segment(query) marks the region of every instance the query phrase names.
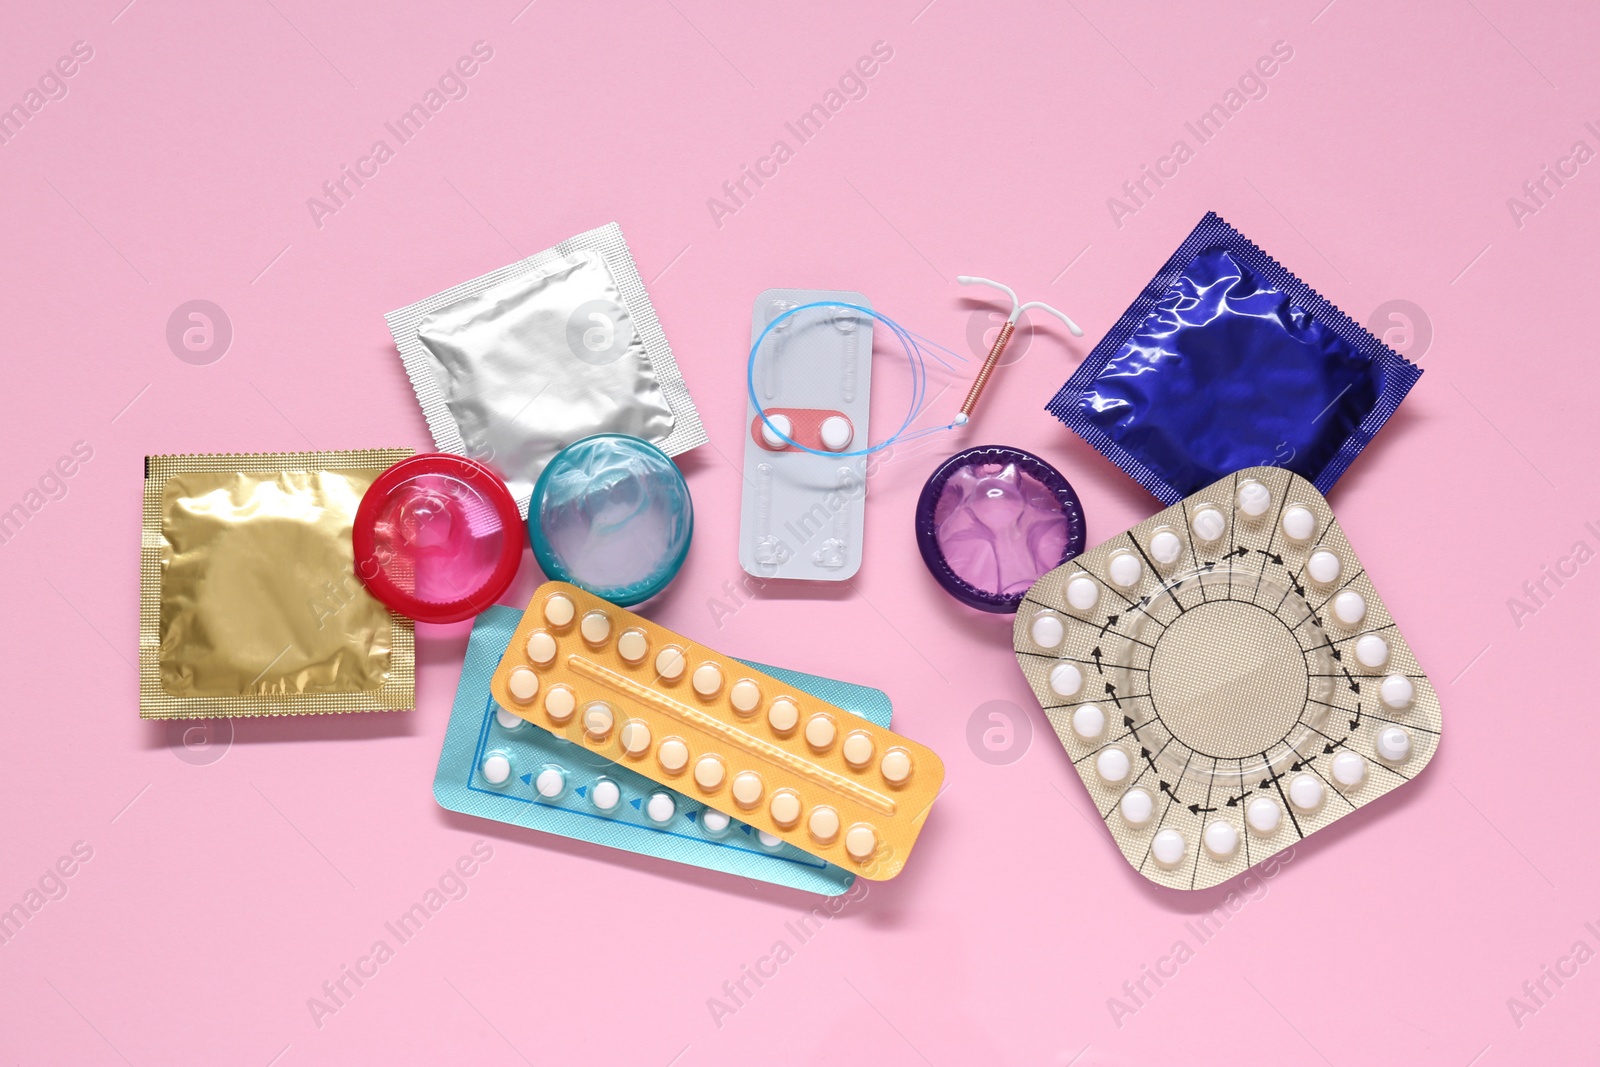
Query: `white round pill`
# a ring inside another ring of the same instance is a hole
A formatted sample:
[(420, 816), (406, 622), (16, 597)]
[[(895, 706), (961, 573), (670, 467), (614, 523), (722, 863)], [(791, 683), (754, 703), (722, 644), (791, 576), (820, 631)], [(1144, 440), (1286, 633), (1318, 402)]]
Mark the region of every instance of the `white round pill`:
[(573, 691), (565, 685), (556, 685), (551, 688), (545, 698), (545, 710), (550, 719), (558, 724), (562, 724), (570, 719), (576, 707), (576, 701)]
[(647, 655), (649, 646), (648, 638), (644, 631), (637, 629), (629, 629), (619, 636), (617, 644), (617, 652), (627, 663), (634, 664), (642, 662)]
[(571, 598), (559, 593), (555, 593), (548, 597), (545, 602), (543, 614), (547, 622), (559, 628), (563, 628), (571, 623), (575, 615), (575, 607)]
[(501, 728), (507, 730), (515, 730), (521, 727), (525, 720), (501, 708), (497, 708), (495, 714), (496, 721)]
[(1226, 528), (1226, 519), (1219, 510), (1213, 507), (1202, 507), (1195, 512), (1190, 523), (1196, 536), (1202, 541), (1211, 542), (1221, 537)]
[(875, 746), (869, 734), (858, 730), (847, 735), (841, 747), (841, 753), (847, 763), (853, 768), (860, 769), (870, 764), (874, 755)]
[(787, 734), (796, 728), (799, 718), (799, 711), (797, 705), (790, 699), (786, 697), (779, 697), (773, 701), (768, 711), (768, 721), (773, 730), (781, 734)]
[(1359, 624), (1366, 615), (1366, 604), (1362, 595), (1354, 590), (1344, 590), (1336, 596), (1333, 606), (1335, 616), (1341, 623), (1351, 626)]
[(1081, 574), (1069, 580), (1066, 590), (1067, 603), (1076, 610), (1085, 611), (1092, 609), (1098, 601), (1099, 588), (1095, 581), (1087, 576)]
[(722, 683), (722, 671), (716, 663), (707, 661), (696, 667), (692, 677), (692, 684), (695, 692), (704, 697), (710, 697), (714, 695), (720, 690)]
[(853, 429), (849, 420), (841, 416), (830, 416), (822, 422), (820, 430), (821, 439), (825, 448), (831, 451), (843, 451), (853, 440)]
[(1232, 823), (1220, 820), (1209, 822), (1203, 833), (1203, 841), (1207, 850), (1218, 858), (1226, 858), (1233, 855), (1238, 849), (1240, 838), (1238, 830)]
[(877, 847), (877, 836), (875, 830), (868, 824), (860, 823), (851, 827), (845, 837), (845, 848), (850, 857), (857, 862), (864, 862), (872, 856)]
[(806, 725), (804, 733), (808, 745), (815, 749), (822, 750), (827, 748), (833, 744), (837, 731), (832, 718), (824, 714), (816, 714), (809, 719)]
[(1299, 505), (1288, 507), (1283, 513), (1281, 523), (1285, 536), (1295, 541), (1306, 541), (1315, 533), (1316, 522), (1314, 514), (1306, 507)]
[(631, 719), (624, 723), (619, 733), (619, 742), (624, 752), (631, 756), (640, 756), (649, 750), (652, 738), (648, 724), (643, 720)]
[(775, 849), (784, 843), (781, 838), (766, 831), (757, 831), (756, 838), (759, 844), (768, 849)]
[(1182, 542), (1171, 530), (1163, 530), (1156, 533), (1150, 541), (1150, 553), (1157, 563), (1164, 565), (1170, 565), (1178, 559), (1182, 550)]
[(492, 785), (502, 785), (509, 779), (511, 772), (511, 764), (509, 758), (502, 753), (492, 752), (485, 757), (480, 767), (483, 777)]
[(654, 664), (657, 675), (665, 681), (674, 681), (682, 676), (686, 668), (687, 662), (683, 650), (676, 646), (667, 646), (657, 653)]
[(1312, 811), (1321, 805), (1324, 797), (1324, 787), (1320, 778), (1310, 773), (1302, 773), (1295, 776), (1289, 784), (1288, 796), (1291, 803), (1297, 808), (1303, 811)]
[(1379, 731), (1376, 738), (1376, 749), (1379, 756), (1390, 762), (1403, 762), (1409, 757), (1411, 750), (1411, 739), (1409, 734), (1404, 728), (1397, 726), (1388, 726)]
[(600, 779), (594, 786), (590, 794), (594, 806), (603, 811), (610, 811), (616, 808), (620, 801), (620, 787), (613, 781), (609, 779)]
[(725, 768), (722, 760), (716, 755), (708, 754), (701, 757), (696, 762), (694, 770), (694, 777), (697, 785), (704, 791), (711, 792), (720, 788), (725, 776)]
[(760, 774), (754, 771), (746, 770), (739, 773), (733, 779), (731, 791), (736, 802), (743, 808), (750, 808), (759, 803), (764, 791), (764, 784)]
[(1263, 835), (1270, 834), (1276, 831), (1280, 823), (1282, 812), (1280, 806), (1272, 799), (1265, 797), (1255, 797), (1246, 806), (1246, 821), (1251, 830)]
[(1063, 697), (1071, 697), (1081, 690), (1083, 682), (1082, 672), (1076, 664), (1062, 662), (1056, 664), (1051, 670), (1049, 677), (1050, 688), (1057, 695)]
[(1131, 767), (1130, 759), (1126, 751), (1117, 747), (1108, 747), (1101, 750), (1096, 757), (1096, 771), (1104, 781), (1114, 784), (1127, 780)]
[(614, 725), (614, 711), (610, 705), (602, 701), (594, 701), (584, 707), (583, 722), (585, 731), (590, 737), (598, 740), (607, 737)]
[(611, 630), (611, 621), (609, 615), (601, 610), (587, 612), (583, 617), (580, 624), (580, 632), (585, 641), (596, 645), (603, 644), (609, 637)]
[(656, 792), (650, 796), (646, 804), (646, 815), (653, 821), (662, 825), (672, 819), (676, 811), (676, 806), (672, 796), (664, 792)]
[(538, 692), (539, 682), (537, 675), (530, 669), (525, 667), (518, 667), (512, 670), (507, 680), (507, 688), (513, 699), (520, 703), (531, 702)]
[(1180, 862), (1186, 851), (1186, 842), (1182, 834), (1176, 830), (1168, 828), (1158, 832), (1153, 839), (1151, 848), (1152, 854), (1158, 863), (1170, 867)]
[(723, 813), (710, 809), (705, 809), (701, 815), (701, 826), (707, 833), (718, 834), (725, 832), (730, 826), (732, 821), (730, 817)]
[(769, 812), (774, 822), (785, 828), (793, 826), (800, 817), (802, 806), (798, 796), (791, 790), (784, 789), (774, 794), (769, 804)]
[(1093, 740), (1102, 736), (1106, 723), (1106, 716), (1099, 706), (1092, 704), (1084, 704), (1074, 710), (1071, 719), (1072, 729), (1077, 736), (1085, 740)]
[(1385, 639), (1376, 634), (1366, 634), (1359, 637), (1354, 648), (1358, 662), (1364, 666), (1371, 668), (1379, 667), (1386, 663), (1389, 657), (1389, 645)]
[(1130, 587), (1138, 582), (1142, 574), (1142, 566), (1138, 558), (1130, 552), (1123, 552), (1112, 556), (1108, 566), (1109, 575), (1113, 583), (1124, 588)]
[(525, 648), (526, 654), (530, 661), (542, 666), (552, 662), (557, 652), (557, 644), (555, 639), (548, 631), (538, 630), (529, 636)]
[(535, 788), (542, 797), (549, 799), (557, 797), (564, 791), (566, 783), (566, 777), (564, 772), (558, 768), (545, 768), (537, 776), (535, 780)]
[(1385, 706), (1393, 710), (1402, 710), (1410, 706), (1415, 696), (1415, 687), (1411, 679), (1403, 675), (1393, 674), (1384, 678), (1380, 686), (1380, 699)]
[(736, 711), (743, 715), (747, 715), (753, 713), (759, 705), (761, 698), (761, 691), (759, 685), (752, 679), (740, 679), (734, 683), (730, 690), (730, 703)]
[(886, 752), (880, 763), (880, 771), (886, 781), (894, 785), (901, 785), (911, 777), (913, 767), (910, 753), (900, 748), (894, 748)]
[(1039, 612), (1034, 618), (1031, 625), (1030, 632), (1033, 642), (1042, 648), (1051, 649), (1058, 647), (1064, 637), (1064, 627), (1059, 616), (1046, 612)]
[(786, 415), (775, 413), (768, 413), (761, 424), (761, 433), (763, 440), (768, 447), (774, 449), (782, 449), (789, 446), (783, 437), (793, 438), (793, 427), (791, 419)]
[(1345, 788), (1357, 786), (1365, 779), (1367, 771), (1367, 760), (1358, 753), (1346, 750), (1338, 753), (1332, 763), (1332, 775), (1336, 783)]
[(1154, 801), (1149, 792), (1141, 788), (1134, 788), (1127, 791), (1122, 797), (1119, 803), (1119, 809), (1123, 819), (1132, 826), (1141, 826), (1148, 823), (1153, 814)]
[(1250, 518), (1259, 517), (1267, 511), (1271, 503), (1271, 493), (1261, 482), (1248, 480), (1240, 484), (1237, 496), (1238, 509)]
[(836, 809), (828, 805), (819, 805), (812, 809), (807, 822), (807, 828), (811, 836), (819, 842), (829, 842), (837, 837), (840, 827), (840, 818)]
[(1311, 578), (1318, 583), (1326, 585), (1336, 581), (1341, 572), (1341, 561), (1335, 553), (1324, 549), (1320, 549), (1312, 553), (1307, 563), (1307, 570)]
[(689, 751), (685, 742), (678, 738), (668, 738), (661, 743), (658, 750), (658, 761), (667, 772), (675, 774), (682, 771), (688, 762)]

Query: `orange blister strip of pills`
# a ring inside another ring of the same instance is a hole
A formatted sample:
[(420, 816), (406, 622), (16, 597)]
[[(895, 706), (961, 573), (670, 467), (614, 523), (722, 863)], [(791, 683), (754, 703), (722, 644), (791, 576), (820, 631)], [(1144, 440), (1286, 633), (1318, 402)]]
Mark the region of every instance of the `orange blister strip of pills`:
[(932, 750), (786, 685), (776, 679), (569, 584), (549, 581), (536, 591), (490, 684), (498, 704), (536, 725), (870, 880), (887, 880), (899, 873), (943, 784), (944, 764)]

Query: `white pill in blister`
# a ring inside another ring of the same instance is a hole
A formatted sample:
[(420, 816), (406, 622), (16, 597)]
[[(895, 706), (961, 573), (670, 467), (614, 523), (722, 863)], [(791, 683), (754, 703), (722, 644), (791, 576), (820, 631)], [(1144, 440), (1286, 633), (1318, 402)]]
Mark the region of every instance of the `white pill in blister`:
[(701, 824), (704, 830), (713, 834), (719, 834), (726, 831), (730, 826), (732, 821), (730, 817), (723, 813), (710, 809), (705, 809), (701, 815)]
[(692, 684), (695, 691), (703, 697), (709, 697), (714, 695), (720, 690), (722, 683), (722, 673), (720, 668), (715, 662), (704, 662), (696, 668), (692, 677)]
[(783, 842), (781, 838), (766, 831), (757, 831), (756, 837), (759, 844), (764, 847), (770, 849), (778, 848)]
[(1415, 696), (1415, 686), (1411, 679), (1403, 675), (1394, 674), (1385, 677), (1380, 686), (1380, 699), (1385, 706), (1394, 710), (1401, 710), (1410, 706)]
[(1202, 507), (1195, 512), (1190, 523), (1195, 535), (1203, 541), (1210, 542), (1219, 539), (1226, 530), (1226, 519), (1218, 509), (1211, 507)]
[(898, 785), (903, 783), (910, 778), (912, 771), (912, 762), (910, 754), (905, 749), (895, 748), (886, 752), (880, 763), (880, 771), (885, 779), (892, 784)]
[(678, 738), (668, 738), (662, 742), (658, 750), (658, 760), (664, 769), (671, 773), (680, 773), (687, 764), (689, 756), (689, 751), (685, 742)]
[(758, 804), (764, 792), (764, 784), (760, 774), (754, 771), (747, 770), (739, 773), (733, 779), (731, 791), (735, 801), (742, 807), (749, 808)]
[(870, 764), (874, 755), (874, 745), (870, 735), (863, 731), (853, 731), (845, 739), (841, 747), (841, 753), (846, 761), (851, 767), (859, 769)]
[(1131, 767), (1130, 757), (1122, 748), (1108, 747), (1099, 752), (1096, 758), (1096, 771), (1104, 781), (1114, 784), (1122, 782), (1128, 777)]
[(1347, 788), (1359, 785), (1365, 778), (1367, 771), (1367, 760), (1358, 753), (1346, 750), (1338, 753), (1334, 758), (1332, 765), (1332, 775), (1336, 783)]
[(1358, 638), (1355, 647), (1356, 659), (1364, 666), (1371, 668), (1379, 667), (1387, 662), (1389, 655), (1389, 646), (1386, 640), (1376, 634), (1366, 634)]
[(1112, 556), (1109, 562), (1108, 571), (1112, 582), (1124, 588), (1130, 587), (1138, 582), (1142, 574), (1142, 566), (1138, 558), (1130, 552), (1123, 552)]
[(850, 421), (841, 416), (831, 416), (823, 420), (819, 431), (824, 448), (833, 451), (843, 451), (853, 440), (853, 429)]
[(1411, 750), (1411, 739), (1409, 734), (1404, 728), (1397, 726), (1388, 726), (1379, 731), (1376, 738), (1376, 749), (1379, 756), (1391, 762), (1401, 762), (1409, 757)]
[(525, 720), (501, 708), (497, 708), (495, 714), (496, 721), (501, 728), (508, 730), (515, 730), (521, 727)]
[(624, 723), (619, 733), (619, 742), (624, 752), (631, 756), (640, 756), (649, 750), (652, 740), (651, 732), (646, 722), (638, 719), (632, 719)]
[(1186, 842), (1182, 834), (1171, 828), (1158, 831), (1152, 842), (1151, 851), (1157, 862), (1165, 866), (1173, 866), (1180, 862), (1186, 851)]
[(595, 701), (585, 706), (583, 718), (584, 729), (592, 738), (602, 739), (608, 735), (614, 726), (614, 711), (610, 705), (602, 701)]
[(1277, 830), (1280, 823), (1282, 812), (1280, 806), (1269, 797), (1255, 797), (1246, 806), (1246, 821), (1252, 831), (1262, 834), (1269, 834)]
[(761, 424), (761, 433), (763, 440), (770, 448), (779, 449), (789, 447), (784, 437), (793, 438), (793, 427), (791, 419), (786, 415), (774, 413), (769, 413)]
[(1149, 792), (1141, 788), (1127, 790), (1119, 802), (1119, 809), (1123, 819), (1131, 825), (1140, 826), (1148, 823), (1153, 814), (1154, 801)]
[(627, 663), (636, 664), (642, 661), (648, 653), (649, 643), (648, 638), (644, 631), (636, 629), (629, 629), (619, 636), (617, 644), (617, 652)]
[(669, 646), (662, 649), (655, 658), (655, 669), (658, 676), (667, 681), (674, 681), (682, 676), (686, 668), (686, 660), (683, 650), (675, 646)]
[(871, 857), (877, 847), (877, 836), (875, 830), (868, 824), (855, 824), (846, 834), (845, 845), (847, 853), (858, 862), (864, 862)]
[(1083, 682), (1082, 672), (1076, 664), (1062, 662), (1055, 665), (1051, 670), (1049, 677), (1050, 688), (1057, 695), (1063, 697), (1071, 697), (1081, 690)]
[(840, 827), (840, 819), (837, 810), (828, 805), (819, 805), (813, 809), (807, 821), (807, 829), (812, 837), (821, 842), (831, 842), (838, 834)]
[(825, 749), (832, 745), (835, 739), (837, 731), (833, 720), (825, 714), (816, 714), (809, 719), (806, 725), (804, 733), (807, 742), (812, 748), (820, 750)]
[(542, 797), (549, 799), (559, 796), (565, 790), (566, 778), (565, 773), (557, 768), (544, 768), (535, 779), (535, 788)]
[(646, 804), (646, 815), (653, 821), (660, 824), (670, 821), (675, 814), (676, 810), (675, 802), (671, 796), (664, 792), (658, 792), (651, 795)]
[(1240, 485), (1237, 496), (1238, 509), (1250, 518), (1259, 517), (1267, 511), (1271, 503), (1271, 493), (1262, 483), (1249, 479)]
[(507, 688), (513, 699), (520, 703), (526, 703), (532, 700), (536, 696), (539, 686), (538, 676), (530, 669), (525, 667), (517, 667), (510, 672), (507, 681)]
[(768, 712), (768, 721), (773, 730), (779, 733), (785, 734), (795, 729), (799, 719), (799, 711), (797, 705), (791, 700), (785, 697), (780, 697), (773, 701)]
[(603, 611), (595, 610), (585, 614), (580, 624), (580, 632), (585, 641), (597, 645), (602, 644), (609, 639), (612, 624), (609, 615)]
[(511, 771), (511, 764), (509, 758), (502, 753), (494, 752), (487, 755), (483, 761), (480, 768), (484, 778), (492, 785), (502, 785), (509, 779)]
[(1288, 795), (1291, 803), (1297, 808), (1304, 811), (1314, 810), (1322, 803), (1324, 796), (1324, 787), (1321, 779), (1310, 773), (1302, 773), (1295, 776), (1289, 784)]
[(1310, 539), (1316, 528), (1315, 516), (1307, 507), (1296, 505), (1285, 509), (1281, 522), (1285, 535), (1295, 541), (1304, 541)]
[(1168, 565), (1176, 561), (1182, 553), (1182, 542), (1171, 530), (1163, 530), (1156, 533), (1150, 541), (1150, 553), (1157, 563), (1164, 565)]
[(613, 781), (609, 779), (601, 779), (594, 786), (591, 792), (591, 797), (595, 807), (603, 811), (610, 811), (617, 807), (620, 801), (620, 787)]
[(1085, 611), (1093, 608), (1098, 601), (1099, 587), (1093, 579), (1081, 574), (1069, 580), (1066, 590), (1067, 603), (1076, 610)]
[(722, 760), (717, 756), (708, 754), (701, 757), (696, 763), (694, 770), (694, 776), (696, 783), (702, 790), (710, 792), (719, 788), (724, 780), (725, 770)]
[(1363, 595), (1353, 590), (1344, 590), (1336, 596), (1333, 606), (1335, 616), (1342, 623), (1346, 625), (1358, 625), (1366, 615), (1366, 605)]
[(1233, 824), (1222, 820), (1216, 820), (1207, 825), (1203, 834), (1203, 841), (1207, 850), (1219, 858), (1229, 857), (1237, 851), (1240, 840), (1239, 832)]
[(1085, 704), (1074, 710), (1071, 720), (1072, 729), (1076, 735), (1085, 740), (1091, 740), (1099, 738), (1105, 729), (1106, 717), (1099, 705)]
[(544, 607), (544, 617), (550, 624), (559, 628), (569, 625), (575, 616), (575, 606), (570, 598), (562, 594), (556, 593), (547, 598)]
[(747, 715), (753, 713), (759, 705), (761, 698), (761, 691), (759, 685), (752, 679), (741, 679), (734, 683), (730, 690), (730, 703), (737, 712)]
[(1034, 618), (1031, 625), (1030, 632), (1033, 642), (1043, 648), (1052, 649), (1058, 646), (1064, 637), (1065, 631), (1060, 617), (1047, 612), (1039, 612)]
[(546, 631), (539, 630), (530, 635), (525, 646), (526, 653), (530, 661), (540, 665), (546, 665), (553, 661), (557, 651), (557, 643), (554, 637)]
[(556, 685), (551, 688), (545, 697), (545, 706), (546, 714), (556, 723), (565, 723), (572, 715), (576, 707), (576, 701), (573, 691), (564, 685)]
[(774, 822), (783, 827), (793, 826), (800, 817), (802, 806), (798, 797), (792, 790), (781, 790), (774, 794), (769, 804), (769, 812)]
[(1321, 584), (1330, 584), (1337, 580), (1341, 572), (1341, 561), (1335, 553), (1324, 549), (1320, 549), (1312, 553), (1307, 563), (1307, 571), (1312, 579)]

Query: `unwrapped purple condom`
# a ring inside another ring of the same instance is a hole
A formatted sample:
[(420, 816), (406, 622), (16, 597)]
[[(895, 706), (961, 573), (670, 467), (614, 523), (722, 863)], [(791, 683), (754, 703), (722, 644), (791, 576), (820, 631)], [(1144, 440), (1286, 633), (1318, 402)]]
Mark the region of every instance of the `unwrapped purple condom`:
[(1066, 479), (1047, 463), (1026, 451), (1000, 446), (981, 446), (953, 455), (932, 474), (921, 493), (916, 514), (916, 533), (919, 550), (931, 573), (947, 592), (968, 605), (996, 613), (1015, 612), (1024, 594), (1040, 576), (1081, 552), (1087, 540), (1081, 502)]

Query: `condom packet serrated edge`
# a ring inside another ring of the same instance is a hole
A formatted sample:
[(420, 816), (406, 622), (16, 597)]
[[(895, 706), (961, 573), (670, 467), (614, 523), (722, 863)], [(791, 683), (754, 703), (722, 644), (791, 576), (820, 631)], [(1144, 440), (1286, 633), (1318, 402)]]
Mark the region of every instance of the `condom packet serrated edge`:
[[(541, 799), (516, 774), (499, 789), (485, 784), (478, 769), (481, 756), (493, 743), (497, 707), (488, 684), (523, 613), (499, 604), (482, 613), (473, 626), (434, 781), (434, 796), (448, 810), (608, 847), (830, 896), (847, 892), (857, 876), (784, 842), (770, 849), (758, 844), (753, 829), (737, 820), (718, 838), (701, 831), (699, 820), (707, 806), (526, 722), (517, 730), (525, 742), (558, 755), (563, 766), (601, 772), (624, 790), (618, 814), (601, 814), (571, 792), (552, 802)], [(748, 665), (888, 729), (892, 706), (881, 690), (754, 663)], [(676, 814), (667, 828), (650, 824), (629, 807), (629, 798), (645, 797), (663, 791), (675, 798)]]
[[(472, 456), (433, 368), (434, 358), (419, 337), (419, 326), (434, 313), (506, 282), (536, 273), (581, 250), (598, 253), (611, 274), (674, 420), (666, 439), (650, 441), (672, 457), (704, 444), (709, 440), (618, 223), (612, 222), (569, 238), (552, 247), (387, 314), (385, 318), (436, 445), (441, 451), (464, 456)], [(512, 488), (521, 514), (526, 518), (532, 493)], [(493, 457), (473, 456), (487, 461), (494, 467)], [(500, 471), (509, 483), (515, 479)]]
[[(171, 550), (164, 527), (165, 490), (170, 477), (188, 474), (275, 474), (283, 472), (370, 472), (373, 477), (390, 465), (415, 453), (408, 448), (307, 452), (175, 454), (146, 456), (140, 555), (140, 611), (139, 630), (140, 718), (145, 719), (202, 719), (409, 710), (415, 706), (415, 650), (413, 620), (387, 611), (389, 650), (381, 684), (358, 691), (273, 695), (246, 694), (185, 696), (167, 692), (162, 679), (162, 622), (163, 582)], [(353, 548), (347, 534), (334, 549), (348, 549), (351, 558), (349, 572), (328, 576), (335, 593), (326, 588), (307, 589), (308, 605), (331, 596), (370, 602), (380, 608), (354, 574)], [(346, 525), (354, 519), (354, 508), (342, 519)]]

